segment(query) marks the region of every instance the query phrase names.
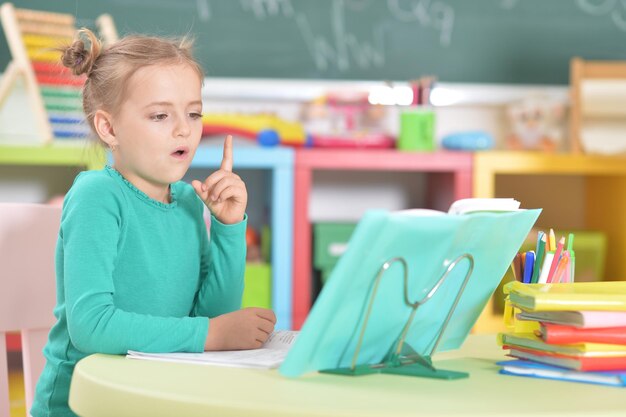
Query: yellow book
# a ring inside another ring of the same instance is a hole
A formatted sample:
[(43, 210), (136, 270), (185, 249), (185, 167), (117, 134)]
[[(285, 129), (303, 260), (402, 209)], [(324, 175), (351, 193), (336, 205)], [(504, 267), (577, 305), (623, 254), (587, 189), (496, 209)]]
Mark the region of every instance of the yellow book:
[(505, 326), (508, 331), (512, 333), (532, 333), (540, 330), (540, 325), (538, 321), (520, 320), (516, 317), (523, 312), (520, 309), (513, 307), (508, 298), (505, 299), (504, 316), (503, 314), (504, 322)]
[(585, 282), (575, 283), (541, 284), (525, 284), (515, 281), (504, 285), (504, 293), (509, 295), (509, 299), (512, 305), (526, 311), (572, 311), (577, 310), (626, 311), (626, 281)]
[(581, 343), (561, 345), (551, 344), (547, 344), (540, 338), (532, 333), (500, 333), (498, 336), (498, 342), (501, 346), (505, 345), (514, 348), (531, 349), (546, 352), (567, 355), (592, 357), (626, 356), (626, 345), (603, 344), (597, 343)]

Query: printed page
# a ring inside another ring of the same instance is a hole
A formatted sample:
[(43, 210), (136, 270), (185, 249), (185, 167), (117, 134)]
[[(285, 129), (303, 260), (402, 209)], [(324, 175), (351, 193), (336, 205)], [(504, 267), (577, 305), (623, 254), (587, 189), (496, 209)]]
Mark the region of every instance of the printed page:
[(271, 349), (289, 349), (295, 341), (296, 338), (299, 332), (297, 331), (288, 331), (284, 330), (282, 331), (276, 331), (271, 334), (268, 339), (265, 343), (262, 348)]
[(468, 213), (485, 211), (488, 212), (502, 212), (515, 211), (519, 210), (520, 202), (512, 198), (469, 198), (455, 201), (451, 205), (448, 213), (450, 214), (459, 215)]
[(441, 211), (430, 209), (420, 208), (412, 209), (400, 210), (393, 213), (395, 215), (400, 214), (398, 215), (403, 215), (416, 217), (435, 216), (439, 216), (447, 214)]
[(282, 363), (295, 339), (298, 333), (297, 331), (278, 331), (272, 333), (264, 345), (260, 349), (227, 351), (214, 351), (199, 353), (148, 353), (133, 351), (128, 351), (127, 358), (187, 363), (204, 364), (238, 367), (263, 368), (268, 369), (277, 367)]

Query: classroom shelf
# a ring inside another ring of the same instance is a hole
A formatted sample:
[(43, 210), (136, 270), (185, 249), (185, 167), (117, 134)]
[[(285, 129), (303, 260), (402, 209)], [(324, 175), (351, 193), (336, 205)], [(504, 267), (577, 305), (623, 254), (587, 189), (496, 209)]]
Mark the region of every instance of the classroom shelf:
[[(292, 266), (293, 212), (293, 194), (294, 186), (293, 182), (294, 152), (291, 148), (235, 147), (233, 151), (234, 167), (235, 171), (243, 169), (266, 169), (271, 171), (271, 235), (272, 303), (272, 307), (277, 317), (277, 329), (290, 329), (292, 325)], [(220, 166), (223, 154), (221, 146), (209, 146), (201, 145), (198, 149), (190, 168), (216, 168)]]
[[(608, 247), (604, 280), (626, 280), (626, 265), (623, 261), (623, 256), (626, 251), (626, 186), (626, 156), (610, 156), (555, 154), (545, 154), (529, 152), (477, 152), (474, 159), (473, 184), (475, 197), (517, 197), (506, 190), (498, 190), (497, 181), (520, 176), (532, 187), (543, 181), (556, 178), (567, 179), (578, 178), (583, 191), (579, 197), (582, 207), (569, 207), (566, 202), (561, 203), (554, 195), (560, 190), (550, 189), (544, 190), (545, 196), (532, 195), (549, 206), (542, 215), (551, 215), (554, 220), (554, 210), (572, 211), (576, 209), (580, 211), (584, 228), (603, 232), (607, 235)], [(486, 307), (474, 328), (474, 332), (495, 332), (503, 329), (501, 314), (494, 313), (493, 300)], [(529, 208), (528, 203), (522, 202), (522, 207)], [(567, 228), (567, 224), (554, 226)], [(526, 190), (525, 193), (534, 192)]]
[(318, 170), (385, 171), (399, 171), (429, 174), (427, 203), (428, 207), (446, 210), (455, 199), (471, 197), (472, 153), (440, 152), (426, 153), (400, 152), (393, 150), (347, 150), (297, 149), (295, 156), (294, 260), (293, 301), (293, 328), (300, 329), (311, 307), (312, 297), (311, 225), (309, 215), (309, 203), (313, 179), (313, 172)]
[[(527, 152), (480, 152), (475, 154), (446, 152), (422, 153), (404, 153), (393, 150), (342, 150), (236, 147), (234, 151), (235, 169), (269, 170), (271, 174), (272, 284), (272, 306), (278, 316), (280, 328), (300, 328), (312, 304), (311, 226), (309, 216), (309, 207), (314, 171), (389, 171), (423, 173), (427, 174), (427, 207), (445, 210), (454, 199), (471, 197), (495, 197), (514, 196), (498, 191), (497, 182), (504, 177), (523, 177), (537, 182), (547, 177), (579, 177), (584, 185), (583, 212), (585, 228), (600, 231), (606, 234), (609, 244), (604, 279), (626, 280), (626, 266), (621, 260), (626, 248), (626, 157), (558, 154), (553, 155)], [(98, 170), (104, 165), (105, 157), (102, 148), (84, 144), (56, 143), (51, 145), (23, 146), (0, 144), (0, 165), (43, 166), (75, 166)], [(201, 145), (190, 168), (215, 168), (220, 165), (222, 153), (221, 147)], [(502, 328), (500, 315), (492, 313), (494, 307), (490, 302), (474, 328), (476, 332), (496, 331)]]
[(47, 145), (4, 145), (0, 144), (0, 164), (5, 165), (50, 166), (76, 166), (83, 167), (87, 169), (99, 169), (103, 167), (105, 162), (105, 156), (104, 149), (97, 145), (89, 144), (84, 143), (54, 143)]

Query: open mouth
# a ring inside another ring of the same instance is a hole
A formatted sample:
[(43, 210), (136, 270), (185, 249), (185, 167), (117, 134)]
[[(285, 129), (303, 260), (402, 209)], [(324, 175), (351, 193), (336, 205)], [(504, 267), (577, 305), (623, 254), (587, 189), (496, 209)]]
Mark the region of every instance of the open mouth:
[(177, 148), (173, 153), (172, 151), (172, 156), (176, 157), (177, 158), (184, 158), (189, 152), (188, 148), (184, 147), (179, 147), (181, 148)]

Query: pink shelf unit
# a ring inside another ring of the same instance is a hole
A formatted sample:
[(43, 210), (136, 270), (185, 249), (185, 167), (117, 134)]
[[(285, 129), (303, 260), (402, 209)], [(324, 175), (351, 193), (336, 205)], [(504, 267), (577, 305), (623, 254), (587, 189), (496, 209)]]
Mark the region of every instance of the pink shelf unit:
[(294, 249), (293, 308), (292, 328), (300, 329), (311, 307), (312, 299), (312, 274), (311, 243), (312, 235), (309, 214), (309, 198), (312, 186), (313, 174), (314, 170), (393, 171), (423, 173), (427, 174), (427, 208), (446, 210), (454, 200), (472, 197), (472, 165), (473, 157), (471, 153), (441, 152), (428, 153), (402, 152), (394, 150), (338, 150), (316, 149), (298, 149), (295, 156)]

